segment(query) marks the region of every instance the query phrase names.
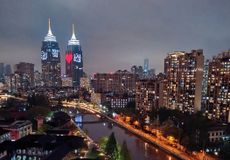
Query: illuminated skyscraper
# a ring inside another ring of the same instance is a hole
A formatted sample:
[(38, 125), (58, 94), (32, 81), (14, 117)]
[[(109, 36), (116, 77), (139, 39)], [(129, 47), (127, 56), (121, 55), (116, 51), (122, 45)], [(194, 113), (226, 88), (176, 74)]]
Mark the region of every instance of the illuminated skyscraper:
[(206, 115), (210, 118), (213, 119), (219, 120), (223, 122), (230, 122), (230, 50), (225, 52), (224, 52), (215, 57), (209, 62), (208, 69), (207, 93), (206, 97), (205, 110)]
[(49, 18), (48, 28), (48, 32), (44, 39), (42, 43), (41, 52), (42, 73), (42, 77), (44, 82), (44, 85), (48, 87), (60, 87), (61, 85), (61, 69), (60, 52), (58, 44), (56, 40), (56, 37), (52, 34), (50, 20)]
[(169, 53), (168, 55), (165, 59), (165, 68), (164, 68), (167, 81), (166, 90), (167, 95), (166, 100), (167, 98), (166, 107), (174, 109), (178, 109), (184, 112), (188, 112), (191, 113), (196, 112), (201, 110), (201, 99), (202, 87), (203, 71), (204, 61), (203, 50), (192, 50), (191, 53), (181, 52), (182, 51), (178, 52)]
[(83, 77), (83, 59), (82, 52), (79, 40), (76, 38), (75, 33), (74, 24), (72, 27), (72, 36), (70, 40), (68, 42), (65, 58), (66, 62), (66, 73), (67, 77), (71, 77), (72, 79), (73, 88), (74, 87), (79, 87), (80, 85), (80, 78)]

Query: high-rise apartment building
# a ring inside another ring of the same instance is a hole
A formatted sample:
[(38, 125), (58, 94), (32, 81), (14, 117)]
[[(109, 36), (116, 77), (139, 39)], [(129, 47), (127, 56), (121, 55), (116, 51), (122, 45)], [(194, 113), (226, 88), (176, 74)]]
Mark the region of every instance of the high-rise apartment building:
[(56, 40), (56, 37), (52, 34), (50, 20), (49, 18), (48, 32), (44, 39), (42, 43), (41, 52), (42, 73), (42, 77), (44, 82), (44, 85), (48, 87), (60, 87), (61, 85), (61, 66), (60, 53), (59, 46)]
[(204, 61), (203, 50), (192, 50), (191, 53), (181, 52), (182, 51), (169, 53), (167, 57), (165, 59), (164, 69), (166, 77), (167, 82), (166, 94), (167, 92), (166, 101), (166, 107), (173, 109), (178, 109), (184, 112), (187, 112), (191, 113), (196, 112), (201, 110), (202, 85)]
[(139, 110), (145, 110), (143, 111), (148, 112), (154, 110), (155, 110), (161, 107), (164, 107), (166, 103), (165, 97), (166, 93), (166, 82), (165, 75), (161, 73), (154, 78), (152, 79), (142, 79), (136, 82), (136, 92), (135, 97), (136, 109)]
[(135, 93), (135, 89), (136, 81), (138, 77), (137, 74), (134, 74), (129, 72), (125, 70), (124, 71), (118, 70), (117, 72), (113, 73), (99, 73), (95, 74), (92, 80), (92, 85), (96, 93), (101, 93), (112, 92), (116, 94), (121, 94), (126, 93), (131, 94)]
[(154, 80), (148, 80), (144, 79), (146, 80), (139, 80), (136, 84), (136, 93), (135, 97), (136, 109), (139, 110), (144, 110), (145, 112), (149, 112), (158, 107), (159, 107), (157, 103), (156, 87), (156, 81)]
[(217, 56), (213, 57), (213, 59), (209, 61), (208, 73), (207, 90), (205, 108), (205, 113), (209, 118), (219, 120), (223, 122), (230, 122), (230, 112), (229, 114), (230, 106), (230, 50), (227, 51), (222, 53)]
[(72, 31), (72, 36), (70, 40), (68, 42), (67, 49), (65, 57), (66, 63), (66, 76), (72, 78), (72, 83), (73, 87), (79, 87), (80, 85), (80, 80), (82, 76), (83, 78), (83, 59), (82, 52), (80, 44), (80, 42), (76, 37), (74, 28), (74, 24), (73, 26)]

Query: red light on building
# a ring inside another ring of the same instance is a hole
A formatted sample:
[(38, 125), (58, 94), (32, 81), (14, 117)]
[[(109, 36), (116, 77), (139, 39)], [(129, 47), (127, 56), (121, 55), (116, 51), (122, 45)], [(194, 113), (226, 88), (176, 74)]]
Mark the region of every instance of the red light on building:
[(67, 63), (70, 63), (72, 61), (73, 57), (71, 52), (70, 52), (66, 53), (66, 54), (65, 58)]

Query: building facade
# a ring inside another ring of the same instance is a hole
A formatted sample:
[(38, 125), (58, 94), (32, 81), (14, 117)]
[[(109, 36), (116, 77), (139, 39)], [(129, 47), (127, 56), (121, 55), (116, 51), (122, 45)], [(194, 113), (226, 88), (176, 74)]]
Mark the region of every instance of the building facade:
[(56, 40), (56, 37), (53, 35), (51, 30), (50, 19), (49, 20), (49, 25), (48, 32), (44, 39), (42, 43), (41, 52), (42, 73), (42, 77), (44, 82), (44, 86), (51, 87), (60, 87), (61, 85), (61, 63), (59, 46)]
[(39, 71), (35, 71), (34, 74), (34, 85), (35, 87), (39, 87), (43, 86), (42, 72), (41, 74)]
[(19, 79), (21, 87), (26, 89), (26, 88), (34, 86), (34, 64), (31, 63), (21, 62), (20, 63), (15, 65), (15, 73), (17, 73), (20, 77), (20, 79)]
[(4, 74), (5, 76), (4, 71), (4, 63), (0, 63), (0, 82), (4, 82)]
[(191, 53), (181, 52), (182, 51), (169, 53), (164, 62), (164, 69), (166, 77), (167, 82), (166, 94), (167, 92), (166, 101), (166, 107), (173, 109), (178, 109), (184, 112), (194, 113), (201, 110), (202, 85), (204, 60), (203, 50), (192, 50)]
[(66, 73), (67, 77), (71, 77), (72, 79), (72, 83), (73, 87), (79, 87), (80, 85), (80, 80), (82, 76), (83, 78), (83, 59), (82, 52), (79, 40), (78, 41), (75, 35), (74, 25), (73, 24), (72, 32), (72, 36), (70, 40), (68, 42), (67, 48), (65, 56), (66, 64)]
[(117, 95), (119, 96), (115, 96), (111, 97), (110, 102), (111, 109), (112, 108), (123, 108), (127, 107), (128, 103), (136, 101), (135, 100), (135, 96), (131, 96)]
[(12, 74), (12, 69), (10, 64), (6, 64), (4, 68), (4, 72), (5, 76), (10, 76), (8, 75)]
[(32, 133), (32, 123), (29, 121), (28, 120), (24, 121), (20, 120), (22, 121), (16, 120), (18, 121), (15, 121), (11, 123), (6, 123), (8, 122), (4, 123), (5, 122), (1, 123), (0, 124), (0, 128), (3, 128), (5, 130), (10, 131), (10, 139), (13, 141), (15, 141), (19, 139)]
[(229, 109), (230, 111), (230, 50), (227, 51), (222, 53), (215, 57), (209, 62), (208, 73), (207, 92), (206, 97), (205, 110), (205, 114), (209, 117), (207, 118), (219, 120), (225, 122), (230, 122), (230, 114)]
[(136, 110), (142, 110), (146, 112), (151, 112), (153, 110), (158, 108), (159, 106), (158, 102), (159, 98), (159, 96), (157, 94), (157, 85), (156, 80), (141, 80), (136, 83), (136, 94), (135, 96)]
[(131, 94), (135, 94), (136, 82), (138, 78), (137, 74), (135, 74), (131, 73), (126, 70), (123, 71), (119, 70), (117, 72), (113, 73), (99, 73), (95, 74), (92, 80), (92, 85), (94, 89), (95, 92), (99, 93), (103, 93), (112, 92), (115, 94), (122, 94), (126, 93)]
[(10, 139), (10, 131), (4, 130), (0, 128), (0, 143), (4, 142), (5, 141), (9, 141)]

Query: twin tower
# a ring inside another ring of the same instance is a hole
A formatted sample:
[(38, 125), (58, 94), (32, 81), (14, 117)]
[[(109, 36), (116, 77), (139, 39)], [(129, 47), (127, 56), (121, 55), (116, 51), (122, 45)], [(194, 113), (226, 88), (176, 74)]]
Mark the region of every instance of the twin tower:
[[(48, 32), (44, 39), (42, 43), (41, 52), (42, 73), (43, 83), (44, 81), (44, 86), (49, 87), (61, 87), (62, 85), (61, 72), (61, 62), (60, 51), (58, 43), (56, 40), (56, 38), (53, 34), (51, 28), (51, 23), (49, 18), (48, 25)], [(66, 66), (66, 76), (70, 78), (71, 78), (73, 87), (79, 87), (80, 83), (80, 79), (83, 75), (83, 61), (82, 52), (80, 44), (80, 41), (76, 38), (74, 26), (73, 24), (72, 29), (72, 36), (70, 40), (68, 42), (67, 48), (65, 56)]]

